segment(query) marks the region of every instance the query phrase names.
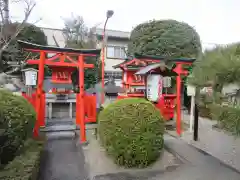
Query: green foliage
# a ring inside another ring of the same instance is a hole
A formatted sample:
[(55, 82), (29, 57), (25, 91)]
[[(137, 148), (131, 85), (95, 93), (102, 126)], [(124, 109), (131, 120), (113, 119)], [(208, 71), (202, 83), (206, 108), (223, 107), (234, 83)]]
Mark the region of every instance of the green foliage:
[[(88, 29), (84, 22), (84, 21), (83, 17), (79, 16), (72, 16), (71, 18), (65, 19), (64, 23), (65, 25), (64, 29), (64, 33), (66, 37), (66, 46), (70, 48), (83, 49), (94, 49), (96, 48), (96, 44), (94, 30), (92, 29)], [(85, 68), (84, 73), (84, 80), (85, 88), (87, 89), (93, 86), (98, 82), (100, 81), (101, 77), (101, 63), (98, 57), (86, 57), (85, 60), (86, 63), (95, 65), (94, 66), (94, 68)], [(78, 74), (79, 73), (75, 72), (74, 76), (72, 76), (73, 81), (77, 83), (78, 83)]]
[(199, 114), (201, 117), (205, 117), (209, 119), (212, 119), (212, 110), (211, 110), (214, 106), (214, 104), (221, 104), (222, 102), (222, 94), (220, 93), (214, 92), (214, 93), (209, 95), (207, 94), (201, 94), (199, 95), (199, 99), (197, 100), (199, 100), (198, 104), (199, 108)]
[(131, 33), (130, 42), (128, 46), (128, 50), (130, 54), (136, 53), (150, 55), (157, 55), (169, 57), (169, 56), (174, 57), (194, 57), (192, 58), (198, 57), (201, 52), (201, 43), (200, 38), (198, 34), (192, 27), (185, 23), (172, 20), (155, 20), (140, 24), (133, 29)]
[[(23, 29), (18, 35), (15, 40), (14, 39), (3, 54), (3, 59), (5, 67), (6, 70), (8, 67), (7, 62), (10, 61), (16, 61), (21, 62), (27, 59), (35, 58), (35, 59), (39, 58), (39, 54), (37, 53), (31, 53), (24, 51), (18, 47), (17, 40), (21, 40), (26, 41), (37, 44), (43, 45), (47, 45), (47, 39), (43, 31), (38, 27), (32, 24), (25, 24), (25, 26)], [(11, 23), (8, 28), (9, 30), (7, 36), (11, 37), (17, 31), (19, 24), (20, 23)]]
[(100, 81), (101, 79), (101, 62), (99, 58), (93, 57), (90, 57), (86, 58), (86, 63), (90, 64), (94, 64), (94, 68), (88, 69), (87, 67), (84, 71), (84, 75), (85, 87), (86, 89), (90, 88)]
[(39, 169), (40, 160), (40, 156), (44, 146), (43, 147), (43, 142), (37, 141), (31, 140), (33, 139), (28, 139), (25, 143), (24, 148), (24, 152), (18, 156), (12, 161), (2, 170), (0, 170), (0, 180), (37, 180), (38, 173)]
[(14, 95), (10, 92), (4, 90), (0, 90), (0, 160), (1, 164), (6, 164), (13, 159), (18, 151), (22, 146), (27, 137), (31, 136), (34, 124), (36, 118), (35, 116), (35, 112), (31, 104), (21, 96)]
[(235, 135), (240, 135), (240, 108), (238, 107), (232, 107), (230, 106), (213, 104), (212, 106), (211, 104), (211, 113), (212, 119), (214, 119), (218, 120), (220, 127), (234, 134)]
[(240, 81), (240, 44), (238, 43), (236, 44), (231, 44), (225, 47), (216, 47), (215, 49), (206, 51), (200, 59), (196, 62), (194, 67), (193, 70), (193, 75), (189, 80), (191, 84), (194, 84), (198, 86), (203, 86), (210, 82), (213, 86), (214, 90), (219, 92), (221, 91), (224, 84), (231, 83), (235, 83)]
[[(85, 87), (83, 88), (87, 89), (92, 87), (101, 80), (101, 63), (99, 59), (95, 57), (87, 57), (89, 58), (85, 58), (85, 63), (88, 64), (94, 64), (94, 68), (85, 68), (84, 71), (84, 83)], [(79, 72), (77, 68), (72, 74), (71, 77), (74, 88), (74, 91), (77, 92), (79, 91), (78, 84), (79, 86)]]
[(126, 167), (137, 167), (141, 168), (147, 166), (153, 162), (158, 158), (163, 147), (164, 142), (163, 138), (164, 128), (164, 122), (160, 112), (156, 109), (152, 103), (145, 100), (141, 98), (128, 98), (126, 99), (119, 100), (109, 105), (101, 111), (98, 119), (99, 121), (99, 128), (98, 132), (102, 143), (108, 153), (114, 160), (118, 165), (122, 165)]

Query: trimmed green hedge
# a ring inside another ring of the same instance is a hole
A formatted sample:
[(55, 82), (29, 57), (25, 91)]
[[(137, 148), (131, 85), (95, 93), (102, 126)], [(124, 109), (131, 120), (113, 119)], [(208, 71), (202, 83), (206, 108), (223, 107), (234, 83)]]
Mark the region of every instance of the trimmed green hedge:
[(234, 107), (223, 105), (218, 105), (215, 104), (211, 105), (211, 115), (212, 119), (218, 120), (220, 127), (234, 134), (235, 135), (240, 135), (240, 108), (238, 107)]
[(98, 130), (100, 139), (107, 152), (114, 160), (116, 164), (125, 166), (126, 167), (137, 167), (141, 168), (147, 166), (153, 162), (158, 158), (163, 147), (164, 142), (163, 138), (164, 128), (164, 121), (159, 111), (155, 108), (153, 104), (141, 98), (128, 98), (126, 99), (118, 100), (111, 104), (107, 106), (104, 110), (100, 112), (99, 117), (99, 128)]
[(188, 23), (180, 22), (174, 20), (168, 19), (170, 20), (154, 20), (142, 23), (138, 25), (132, 30), (128, 46), (128, 50), (129, 54), (133, 55), (135, 53), (149, 55), (157, 55), (169, 57), (169, 56), (174, 57), (198, 57), (202, 52), (201, 42), (199, 35), (194, 28), (187, 24)]
[(2, 170), (0, 170), (0, 180), (37, 180), (39, 168), (40, 160), (40, 156), (43, 149), (43, 142), (37, 141), (35, 141), (31, 139), (30, 139), (25, 142), (22, 154), (18, 156), (12, 161)]
[(199, 105), (199, 116), (202, 117), (210, 119), (212, 119), (212, 115), (211, 108), (210, 106), (212, 105)]
[(18, 150), (22, 147), (25, 141), (28, 137), (32, 136), (32, 132), (34, 124), (36, 118), (34, 109), (30, 103), (21, 96), (15, 95), (8, 91), (4, 90), (0, 90), (0, 164), (5, 165), (10, 161), (14, 159), (17, 154)]
[(199, 110), (200, 116), (205, 117), (209, 119), (216, 120), (218, 121), (218, 125), (219, 127), (228, 131), (235, 135), (239, 136), (240, 134), (240, 107), (236, 107), (224, 105), (222, 105), (211, 103), (213, 104), (206, 104), (199, 107)]

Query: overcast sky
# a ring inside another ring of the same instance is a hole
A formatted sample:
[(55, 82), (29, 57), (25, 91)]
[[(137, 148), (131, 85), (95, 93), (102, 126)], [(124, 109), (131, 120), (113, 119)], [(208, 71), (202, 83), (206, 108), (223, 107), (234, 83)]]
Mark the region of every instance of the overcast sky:
[[(114, 11), (114, 15), (109, 21), (107, 27), (109, 29), (127, 31), (131, 31), (133, 27), (142, 22), (154, 19), (158, 20), (161, 19), (173, 19), (186, 22), (195, 28), (200, 35), (201, 39), (205, 46), (212, 45), (207, 43), (225, 44), (240, 41), (240, 20), (239, 16), (240, 0), (66, 0), (37, 0), (37, 5), (34, 10), (29, 19), (29, 22), (34, 22), (39, 19), (42, 19), (37, 25), (44, 27), (57, 28), (63, 28), (63, 22), (62, 17), (70, 17), (72, 13), (83, 16), (86, 23), (89, 27), (104, 21), (106, 17), (106, 11), (110, 9)], [(21, 18), (23, 14), (23, 6), (16, 4), (11, 4), (11, 17), (16, 20)], [(103, 22), (100, 26), (98, 27), (103, 27)]]

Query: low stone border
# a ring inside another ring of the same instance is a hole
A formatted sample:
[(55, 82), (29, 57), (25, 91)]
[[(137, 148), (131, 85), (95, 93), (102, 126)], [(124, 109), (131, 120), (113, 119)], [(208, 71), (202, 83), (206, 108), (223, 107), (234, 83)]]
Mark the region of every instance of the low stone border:
[(153, 165), (143, 169), (138, 169), (134, 168), (130, 169), (125, 169), (127, 168), (117, 166), (107, 155), (104, 148), (102, 147), (94, 134), (94, 130), (88, 130), (87, 135), (89, 144), (88, 145), (83, 147), (83, 150), (85, 158), (86, 168), (89, 174), (90, 179), (92, 179), (97, 176), (102, 176), (111, 174), (128, 173), (133, 174), (144, 173), (144, 174), (151, 171), (156, 171), (160, 173), (167, 171), (171, 171), (177, 168), (181, 163), (181, 161), (176, 157), (172, 154), (166, 150), (164, 150), (160, 158)]

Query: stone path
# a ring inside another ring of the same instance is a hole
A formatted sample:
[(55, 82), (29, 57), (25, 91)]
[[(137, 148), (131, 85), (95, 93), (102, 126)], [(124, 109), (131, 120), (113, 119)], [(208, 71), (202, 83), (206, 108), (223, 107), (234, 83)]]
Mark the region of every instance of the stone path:
[[(228, 133), (221, 130), (214, 129), (213, 130), (212, 125), (216, 124), (216, 121), (211, 120), (204, 118), (199, 118), (199, 141), (193, 141), (192, 138), (192, 134), (188, 132), (183, 133), (181, 139), (203, 150), (227, 164), (236, 169), (240, 172), (240, 138), (237, 138)], [(182, 119), (187, 123), (189, 123), (189, 115), (185, 114), (183, 114), (183, 118)]]
[(184, 164), (179, 166), (178, 168), (162, 172), (160, 171), (156, 171), (136, 173), (121, 173), (109, 174), (98, 176), (93, 179), (98, 180), (215, 180), (213, 179), (220, 180), (227, 180), (225, 179), (234, 180), (240, 180), (240, 174), (222, 164), (219, 160), (211, 156), (198, 151), (197, 149), (189, 145), (185, 141), (166, 135), (165, 136), (165, 143), (168, 149), (184, 161)]
[(215, 180), (213, 179), (220, 180), (239, 180), (240, 178), (240, 173), (236, 172), (220, 162), (217, 158), (212, 157), (211, 155), (205, 154), (201, 151), (199, 151), (195, 148), (194, 147), (187, 144), (187, 143), (180, 139), (174, 138), (170, 136), (166, 135), (165, 138), (165, 144), (170, 150), (173, 153), (183, 159), (186, 163), (182, 166), (181, 166), (175, 171), (171, 172), (167, 172), (162, 180)]
[(87, 180), (87, 174), (85, 170), (85, 163), (84, 157), (81, 145), (79, 148), (76, 144), (76, 140), (72, 138), (68, 137), (68, 138), (64, 137), (66, 138), (55, 139), (51, 139), (47, 142), (45, 150), (42, 157), (40, 168), (40, 174), (38, 179), (41, 180)]

